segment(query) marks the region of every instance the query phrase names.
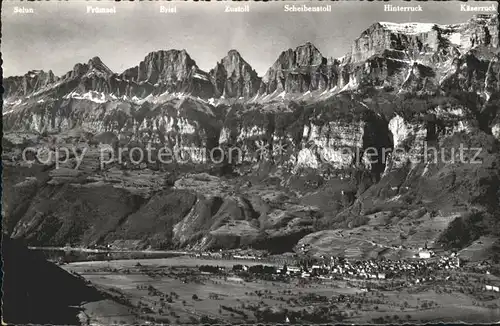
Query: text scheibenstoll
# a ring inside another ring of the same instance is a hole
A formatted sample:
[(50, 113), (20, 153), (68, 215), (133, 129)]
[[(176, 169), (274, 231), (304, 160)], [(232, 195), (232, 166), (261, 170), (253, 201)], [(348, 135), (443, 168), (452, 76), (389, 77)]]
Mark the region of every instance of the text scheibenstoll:
[(332, 12), (332, 5), (315, 5), (303, 4), (299, 5), (295, 4), (288, 4), (283, 6), (284, 12)]

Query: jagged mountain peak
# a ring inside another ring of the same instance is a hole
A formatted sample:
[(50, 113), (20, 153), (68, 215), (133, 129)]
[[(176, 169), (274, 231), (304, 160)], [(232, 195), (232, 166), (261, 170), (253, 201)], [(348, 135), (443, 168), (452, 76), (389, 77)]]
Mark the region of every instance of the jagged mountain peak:
[(209, 74), (215, 88), (216, 96), (244, 98), (250, 97), (257, 93), (260, 82), (260, 79), (254, 69), (246, 62), (238, 51), (234, 49), (230, 49), (224, 59), (223, 57), (210, 72)]
[(139, 64), (140, 65), (125, 70), (121, 75), (123, 79), (139, 83), (147, 82), (153, 85), (156, 84), (167, 84), (176, 80), (183, 80), (187, 79), (192, 70), (196, 70), (198, 69), (194, 60), (189, 55), (186, 50), (171, 49), (169, 50), (162, 50), (150, 52)]
[(14, 76), (3, 79), (4, 94), (4, 98), (8, 99), (13, 98), (17, 98), (26, 96), (43, 88), (58, 80), (58, 77), (50, 70), (46, 72), (43, 70), (30, 70), (25, 74), (21, 76)]
[(238, 50), (234, 49), (232, 49), (228, 51), (227, 56), (230, 57), (237, 57), (241, 58), (241, 55)]
[(314, 51), (319, 51), (315, 45), (312, 42), (308, 41), (303, 44), (300, 45), (295, 48), (295, 51), (305, 48), (306, 49), (310, 49)]
[(105, 65), (101, 59), (97, 56), (95, 56), (89, 60), (87, 64), (88, 68), (88, 73), (90, 74), (94, 73), (106, 75), (112, 75), (113, 71)]
[(47, 73), (47, 74), (51, 74), (53, 72), (50, 70), (47, 72), (43, 71), (45, 70), (40, 70), (36, 69), (35, 70), (31, 70), (26, 73), (25, 76), (32, 78), (33, 78), (37, 76), (43, 75)]
[(316, 66), (326, 62), (326, 60), (321, 53), (317, 47), (310, 42), (306, 43), (298, 46), (294, 49), (291, 48), (281, 53), (277, 60), (274, 64), (272, 68), (290, 69), (296, 67), (312, 66)]
[(19, 76), (9, 77), (6, 79), (23, 79), (27, 81), (40, 81), (44, 83), (45, 84), (55, 81), (57, 78), (51, 70), (46, 71), (42, 70), (35, 69), (29, 71), (25, 74), (23, 76)]
[[(236, 49), (230, 49), (209, 73), (201, 71), (186, 49), (159, 50), (148, 53), (139, 64), (126, 70), (120, 74), (114, 74), (99, 57), (94, 57), (85, 63), (78, 63), (67, 73), (60, 78), (54, 76), (52, 72), (31, 71), (8, 85), (12, 90), (10, 94), (17, 99), (25, 95), (58, 86), (55, 96), (75, 90), (104, 92), (115, 95), (141, 98), (166, 93), (189, 93), (207, 99), (221, 97), (238, 99), (252, 97), (257, 94), (275, 94), (267, 98), (285, 97), (288, 92), (299, 94), (336, 88), (354, 87), (361, 81), (380, 86), (387, 76), (381, 76), (381, 70), (398, 77), (386, 83), (398, 84), (405, 79), (411, 62), (418, 62), (434, 69), (439, 76), (446, 74), (454, 58), (479, 47), (498, 48), (498, 15), (477, 15), (462, 24), (440, 25), (432, 23), (403, 23), (379, 22), (371, 25), (354, 41), (350, 51), (344, 57), (327, 59), (310, 40), (281, 52), (262, 79)], [(365, 64), (363, 69), (358, 67), (359, 62)], [(30, 82), (21, 84), (22, 77)]]
[(267, 71), (262, 80), (263, 82), (260, 88), (261, 93), (285, 92), (296, 93), (300, 93), (325, 88), (329, 83), (328, 78), (322, 68), (327, 65), (327, 60), (321, 53), (318, 48), (310, 42), (298, 46), (294, 49), (290, 48), (282, 52), (274, 63)]
[(95, 56), (88, 61), (87, 65), (88, 65), (90, 70), (94, 69), (99, 71), (106, 72), (111, 74), (113, 73), (111, 69), (106, 66), (100, 58), (101, 57)]
[(88, 64), (89, 65), (98, 65), (103, 64), (102, 60), (97, 56), (92, 57), (94, 58), (89, 59)]
[(224, 58), (223, 57), (219, 63), (225, 66), (229, 65), (250, 66), (243, 58), (241, 54), (235, 49), (234, 49), (229, 50), (227, 54)]
[(45, 71), (43, 70), (38, 69), (34, 69), (27, 72), (23, 75), (21, 76), (17, 76), (7, 77), (10, 78), (19, 78), (23, 77), (30, 78), (34, 78), (44, 76), (54, 76), (52, 70)]

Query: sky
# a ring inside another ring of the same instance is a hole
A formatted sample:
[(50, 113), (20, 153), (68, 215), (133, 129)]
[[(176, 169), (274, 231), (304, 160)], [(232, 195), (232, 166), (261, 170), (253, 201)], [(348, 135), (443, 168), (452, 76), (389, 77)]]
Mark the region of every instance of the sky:
[[(161, 1), (121, 2), (72, 0), (68, 1), (55, 1), (19, 2), (14, 0), (2, 2), (2, 41), (0, 47), (2, 53), (4, 76), (22, 75), (32, 69), (51, 70), (57, 75), (61, 75), (72, 69), (76, 63), (84, 63), (94, 56), (99, 56), (110, 69), (118, 73), (137, 65), (151, 51), (174, 49), (186, 50), (201, 69), (208, 71), (232, 49), (238, 50), (244, 59), (262, 76), (278, 57), (281, 52), (311, 41), (326, 57), (340, 57), (347, 53), (353, 40), (372, 24), (379, 21), (398, 22), (422, 22), (442, 24), (466, 22), (474, 13), (460, 11), (460, 2), (439, 2), (425, 3), (392, 1), (386, 2), (345, 1), (339, 2), (286, 1), (266, 2), (165, 2)], [(318, 13), (290, 13), (283, 10), (286, 4), (331, 5), (333, 11)], [(384, 4), (422, 6), (423, 12), (384, 12)], [(116, 7), (117, 14), (87, 14), (85, 8), (89, 6)], [(250, 7), (250, 13), (224, 13), (225, 5), (233, 6), (247, 3)], [(160, 14), (160, 6), (177, 6), (177, 14)], [(35, 9), (33, 14), (14, 14), (15, 6)], [(480, 3), (485, 6), (494, 2)]]

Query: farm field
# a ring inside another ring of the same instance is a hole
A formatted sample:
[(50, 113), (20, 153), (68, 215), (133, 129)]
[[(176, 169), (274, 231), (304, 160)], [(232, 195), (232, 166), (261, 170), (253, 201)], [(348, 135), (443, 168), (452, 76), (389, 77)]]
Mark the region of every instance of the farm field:
[[(109, 294), (112, 299), (120, 304), (118, 308), (108, 301), (84, 305), (87, 322), (91, 324), (120, 324), (129, 323), (133, 320), (172, 323), (205, 323), (228, 322), (234, 323), (275, 321), (280, 322), (332, 322), (339, 321), (352, 323), (405, 322), (440, 322), (473, 321), (496, 322), (500, 320), (499, 297), (495, 296), (479, 299), (471, 294), (461, 293), (452, 286), (450, 291), (441, 291), (439, 286), (425, 285), (386, 290), (364, 288), (363, 283), (342, 279), (307, 279), (290, 277), (285, 280), (273, 280), (256, 277), (241, 277), (231, 272), (232, 266), (242, 262), (237, 260), (208, 260), (184, 257), (177, 258), (81, 262), (67, 264), (63, 268), (80, 275), (97, 288)], [(215, 274), (199, 271), (201, 265), (220, 266), (224, 271)], [(248, 265), (260, 263), (248, 262)]]

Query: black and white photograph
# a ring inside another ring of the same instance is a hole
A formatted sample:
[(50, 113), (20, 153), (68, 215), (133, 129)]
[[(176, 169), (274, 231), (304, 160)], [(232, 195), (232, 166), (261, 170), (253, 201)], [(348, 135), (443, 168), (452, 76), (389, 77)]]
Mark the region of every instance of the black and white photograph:
[(1, 2), (2, 116), (2, 325), (45, 325), (353, 324), (500, 323), (500, 56), (498, 3), (493, 1), (260, 1), (9, 1)]

